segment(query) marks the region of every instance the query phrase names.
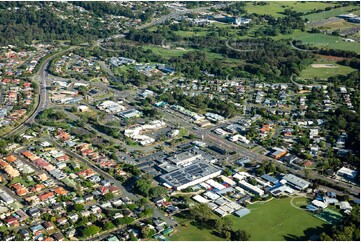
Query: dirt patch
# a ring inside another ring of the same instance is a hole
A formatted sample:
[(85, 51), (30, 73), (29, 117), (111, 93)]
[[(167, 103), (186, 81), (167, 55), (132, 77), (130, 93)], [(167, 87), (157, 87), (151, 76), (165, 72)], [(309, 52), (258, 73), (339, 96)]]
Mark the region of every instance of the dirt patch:
[(312, 64), (311, 66), (314, 68), (338, 68), (336, 65), (332, 64)]

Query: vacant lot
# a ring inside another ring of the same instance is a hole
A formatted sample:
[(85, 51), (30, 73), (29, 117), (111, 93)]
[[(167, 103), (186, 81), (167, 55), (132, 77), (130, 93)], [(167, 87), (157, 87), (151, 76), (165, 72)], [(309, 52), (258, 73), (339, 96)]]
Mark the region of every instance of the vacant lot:
[[(297, 206), (295, 207), (291, 205), (291, 198), (287, 198), (283, 199), (273, 199), (272, 201), (264, 203), (259, 203), (247, 206), (251, 211), (251, 213), (241, 218), (231, 215), (229, 216), (233, 221), (233, 230), (242, 229), (248, 231), (251, 235), (251, 240), (288, 240), (297, 239), (306, 240), (311, 236), (318, 233), (325, 223), (319, 219), (315, 218), (312, 214), (296, 207), (307, 205), (306, 198), (294, 198), (293, 204)], [(169, 238), (172, 240), (195, 240), (199, 241), (216, 240), (222, 240), (222, 238), (217, 237), (209, 230), (202, 230), (189, 224), (189, 222), (184, 226), (178, 226), (179, 232)]]
[[(322, 79), (326, 79), (333, 76), (342, 75), (346, 75), (356, 70), (352, 68), (351, 67), (339, 65), (334, 61), (332, 61), (324, 59), (319, 59), (312, 65), (316, 65), (316, 68), (311, 65), (302, 70), (300, 77), (302, 78), (309, 79), (318, 78)], [(335, 68), (331, 68), (327, 66), (323, 67), (322, 66), (324, 65), (333, 65), (334, 67)]]

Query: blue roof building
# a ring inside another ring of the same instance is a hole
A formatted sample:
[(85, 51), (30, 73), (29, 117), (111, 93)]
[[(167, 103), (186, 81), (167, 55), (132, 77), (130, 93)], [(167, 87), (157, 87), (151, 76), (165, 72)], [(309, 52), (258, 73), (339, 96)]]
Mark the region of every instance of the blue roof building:
[(274, 184), (276, 184), (280, 181), (275, 178), (266, 174), (265, 174), (261, 176), (261, 178)]
[(239, 217), (242, 217), (250, 213), (251, 212), (250, 210), (246, 208), (243, 208), (233, 213), (235, 214), (235, 215)]

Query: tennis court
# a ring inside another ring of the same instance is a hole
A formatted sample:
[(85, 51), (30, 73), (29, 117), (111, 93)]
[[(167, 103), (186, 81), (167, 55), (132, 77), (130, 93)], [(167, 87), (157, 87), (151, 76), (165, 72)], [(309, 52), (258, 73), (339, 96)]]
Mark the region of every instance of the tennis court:
[(342, 217), (342, 215), (341, 214), (330, 209), (326, 208), (321, 212), (314, 215), (316, 217), (326, 222), (334, 225), (339, 223), (341, 221)]

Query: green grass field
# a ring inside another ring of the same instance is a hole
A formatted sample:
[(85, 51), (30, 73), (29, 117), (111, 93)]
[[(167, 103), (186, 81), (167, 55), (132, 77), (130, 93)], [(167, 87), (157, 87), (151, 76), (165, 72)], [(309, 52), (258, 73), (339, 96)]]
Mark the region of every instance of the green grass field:
[(342, 38), (342, 37), (318, 33), (313, 33), (303, 32), (299, 30), (295, 30), (292, 34), (284, 35), (279, 35), (271, 38), (277, 40), (291, 38), (291, 39), (300, 40), (304, 42), (305, 44), (309, 44), (311, 46), (322, 47), (326, 47), (334, 49), (338, 49), (342, 50), (353, 51), (359, 54), (360, 52), (360, 47), (359, 43), (345, 42)]
[(249, 2), (247, 4), (246, 9), (248, 13), (267, 14), (272, 15), (276, 17), (280, 17), (284, 15), (281, 14), (285, 9), (290, 8), (297, 12), (308, 12), (314, 9), (323, 9), (330, 6), (334, 6), (336, 4), (331, 3), (317, 2), (291, 2), (287, 1), (283, 2), (277, 2), (279, 1), (275, 2), (268, 2), (269, 4), (261, 6), (262, 5), (253, 5), (253, 3)]
[(151, 46), (147, 45), (149, 46), (144, 46), (142, 47), (146, 50), (150, 50), (154, 53), (162, 56), (167, 58), (172, 57), (181, 56), (186, 53), (193, 50), (194, 49), (167, 49), (160, 47), (155, 46)]
[[(311, 213), (294, 208), (290, 204), (291, 198), (285, 199), (275, 199), (269, 202), (262, 204), (258, 203), (258, 204), (249, 205), (248, 207), (251, 211), (251, 213), (242, 218), (231, 216), (234, 225), (234, 229), (243, 229), (247, 231), (251, 234), (251, 240), (290, 240), (293, 236), (300, 237), (305, 236), (304, 231), (310, 228), (319, 228), (324, 222), (314, 217)], [(306, 202), (306, 198), (298, 198), (294, 200), (294, 204), (303, 206)], [(304, 240), (308, 240), (308, 236), (312, 234), (307, 234)]]
[(212, 231), (205, 229), (202, 230), (186, 222), (186, 226), (178, 226), (177, 229), (181, 231), (173, 235), (169, 238), (169, 240), (174, 241), (213, 241), (226, 240), (224, 239), (216, 236), (212, 234)]
[(345, 6), (347, 7), (338, 8), (327, 11), (322, 11), (324, 12), (310, 14), (303, 16), (304, 19), (308, 19), (311, 22), (315, 22), (323, 20), (331, 17), (335, 17), (341, 14), (346, 14), (350, 11), (358, 8), (355, 6)]
[(337, 66), (337, 68), (313, 68), (311, 65), (307, 67), (303, 70), (302, 71), (300, 75), (301, 78), (309, 79), (318, 78), (322, 79), (326, 79), (333, 76), (342, 75), (346, 75), (356, 70), (352, 68), (351, 67), (339, 65), (334, 62), (329, 60), (319, 59), (313, 64), (333, 64)]
[[(259, 203), (247, 206), (251, 211), (251, 213), (241, 218), (231, 215), (229, 216), (233, 221), (233, 230), (242, 229), (248, 231), (251, 235), (251, 240), (289, 240), (305, 236), (302, 240), (306, 240), (315, 233), (316, 234), (325, 222), (315, 217), (310, 213), (291, 206), (291, 198), (287, 198), (283, 199), (273, 199), (272, 201), (264, 203)], [(202, 241), (213, 240), (224, 240), (212, 234), (210, 230), (203, 230), (191, 225), (187, 222), (187, 227), (182, 226), (178, 226), (179, 232), (170, 237), (170, 240), (193, 240)], [(308, 204), (306, 198), (295, 198), (293, 204), (298, 207)], [(306, 230), (310, 231), (305, 233)]]

